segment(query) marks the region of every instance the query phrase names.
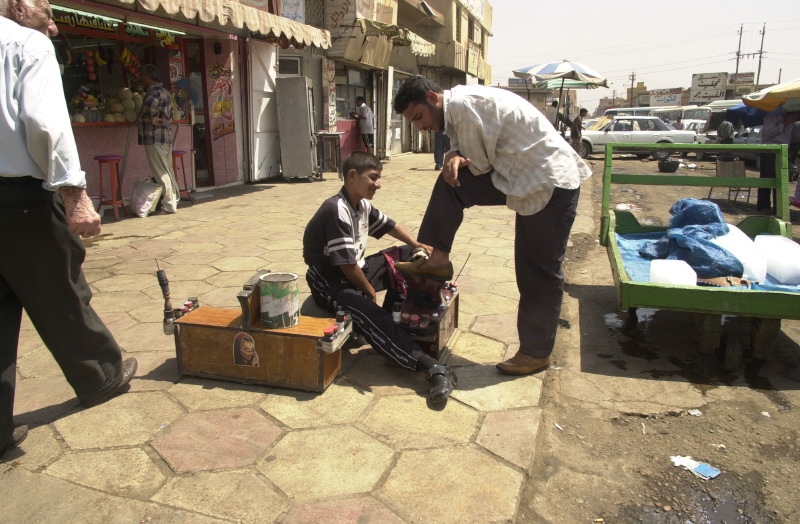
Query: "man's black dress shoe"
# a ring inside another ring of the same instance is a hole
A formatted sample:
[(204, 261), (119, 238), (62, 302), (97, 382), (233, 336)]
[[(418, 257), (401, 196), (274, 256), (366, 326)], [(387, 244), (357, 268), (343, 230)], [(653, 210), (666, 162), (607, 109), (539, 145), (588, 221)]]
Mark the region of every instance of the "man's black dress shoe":
[(96, 392), (87, 395), (79, 396), (79, 402), (85, 407), (92, 407), (101, 404), (114, 396), (125, 392), (130, 381), (136, 372), (138, 364), (135, 358), (130, 358), (122, 362), (121, 371), (120, 375), (113, 381)]
[(6, 444), (0, 447), (0, 458), (8, 451), (17, 447), (27, 438), (28, 434), (28, 427), (25, 425), (21, 425), (16, 427), (13, 432), (10, 441)]

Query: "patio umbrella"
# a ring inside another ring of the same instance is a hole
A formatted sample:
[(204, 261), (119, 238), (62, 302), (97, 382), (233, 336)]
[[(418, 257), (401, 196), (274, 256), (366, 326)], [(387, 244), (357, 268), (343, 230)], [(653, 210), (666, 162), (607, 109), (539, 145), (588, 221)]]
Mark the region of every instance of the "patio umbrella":
[(733, 126), (738, 126), (740, 122), (746, 127), (751, 127), (761, 125), (763, 125), (764, 117), (768, 114), (772, 114), (780, 112), (780, 108), (770, 112), (743, 104), (740, 104), (726, 110), (725, 115), (725, 119), (735, 125)]
[[(607, 87), (607, 81), (598, 72), (580, 63), (564, 60), (557, 62), (545, 63), (514, 70), (513, 74), (518, 78), (539, 82), (547, 82), (544, 88), (552, 89), (559, 88), (559, 106), (564, 88), (588, 88)], [(556, 128), (558, 115), (556, 114), (553, 124)]]
[(783, 83), (749, 94), (743, 96), (743, 101), (746, 105), (767, 111), (772, 111), (779, 108), (784, 112), (796, 111), (800, 110), (800, 78), (784, 83)]

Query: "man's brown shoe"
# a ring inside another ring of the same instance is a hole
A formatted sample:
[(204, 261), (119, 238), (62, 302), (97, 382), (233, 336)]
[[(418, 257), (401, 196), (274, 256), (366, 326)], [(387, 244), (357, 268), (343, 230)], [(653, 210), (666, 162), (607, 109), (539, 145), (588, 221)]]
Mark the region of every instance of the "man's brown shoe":
[(427, 265), (425, 258), (419, 258), (411, 262), (398, 262), (394, 264), (396, 269), (405, 275), (416, 275), (439, 280), (443, 282), (451, 279), (453, 275), (453, 267), (451, 262), (434, 267)]
[(513, 375), (527, 375), (546, 368), (551, 364), (550, 357), (535, 358), (519, 352), (512, 358), (496, 365), (497, 369), (506, 374)]

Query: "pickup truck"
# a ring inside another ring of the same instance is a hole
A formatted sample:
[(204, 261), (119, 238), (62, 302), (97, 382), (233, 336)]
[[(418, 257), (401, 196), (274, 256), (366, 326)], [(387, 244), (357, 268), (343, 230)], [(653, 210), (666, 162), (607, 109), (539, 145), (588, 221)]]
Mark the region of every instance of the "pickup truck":
[[(655, 116), (617, 116), (599, 129), (588, 129), (583, 131), (581, 149), (579, 153), (582, 158), (586, 158), (595, 151), (602, 152), (607, 143), (635, 143), (639, 144), (662, 143), (690, 144), (694, 142), (696, 131), (670, 129), (665, 123)], [(670, 155), (669, 151), (659, 150), (652, 153), (653, 157), (658, 160), (666, 160)], [(642, 158), (646, 158), (649, 154), (638, 154)]]

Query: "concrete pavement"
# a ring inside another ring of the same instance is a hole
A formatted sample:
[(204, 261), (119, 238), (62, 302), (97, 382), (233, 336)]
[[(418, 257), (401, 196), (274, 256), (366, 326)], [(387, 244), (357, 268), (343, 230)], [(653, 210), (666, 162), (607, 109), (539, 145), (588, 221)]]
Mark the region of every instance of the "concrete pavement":
[[(93, 304), (127, 354), (138, 358), (139, 368), (130, 392), (93, 409), (83, 409), (30, 323), (24, 321), (19, 348), (16, 406), (17, 422), (31, 425), (30, 437), (0, 463), (0, 487), (4, 500), (3, 522), (354, 522), (484, 523), (514, 521), (533, 457), (541, 413), (538, 405), (546, 372), (516, 379), (498, 374), (494, 364), (517, 351), (516, 322), (517, 293), (513, 265), (514, 213), (505, 208), (470, 209), (456, 240), (453, 262), (457, 270), (472, 253), (458, 284), (461, 292), (460, 332), (450, 362), (460, 377), (458, 387), (443, 411), (428, 409), (425, 377), (391, 366), (367, 346), (345, 352), (341, 374), (323, 394), (180, 376), (176, 365), (174, 340), (161, 332), (163, 298), (155, 277), (156, 261), (169, 276), (173, 303), (197, 295), (202, 306), (238, 308), (236, 293), (251, 274), (260, 268), (304, 274), (301, 240), (305, 225), (320, 203), (341, 187), (335, 173), (326, 173), (324, 181), (272, 182), (196, 193), (196, 204), (182, 202), (179, 214), (115, 220), (106, 212), (102, 235), (87, 242), (86, 276), (94, 291)], [(383, 187), (372, 203), (413, 232), (417, 230), (435, 178), (432, 155), (408, 155), (395, 158), (384, 167)], [(595, 234), (589, 195), (583, 197), (573, 233)], [(372, 241), (369, 252), (391, 246), (387, 240)], [(579, 332), (558, 340), (579, 345)], [(303, 299), (309, 292), (301, 278)]]

